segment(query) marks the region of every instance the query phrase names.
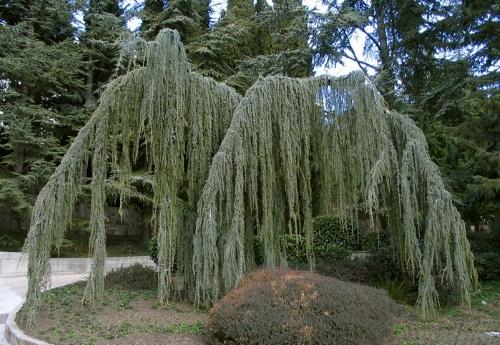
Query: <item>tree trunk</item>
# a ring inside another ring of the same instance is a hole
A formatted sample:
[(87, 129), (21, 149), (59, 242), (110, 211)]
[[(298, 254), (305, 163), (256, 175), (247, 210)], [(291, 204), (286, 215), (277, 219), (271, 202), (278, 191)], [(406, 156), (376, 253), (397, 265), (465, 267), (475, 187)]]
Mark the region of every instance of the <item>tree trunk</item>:
[(376, 29), (379, 40), (379, 48), (380, 46), (379, 56), (381, 63), (381, 79), (380, 90), (389, 104), (393, 104), (395, 88), (394, 79), (394, 73), (392, 67), (391, 56), (386, 31), (386, 26), (384, 16), (384, 2), (379, 0), (374, 2), (374, 13), (376, 21)]

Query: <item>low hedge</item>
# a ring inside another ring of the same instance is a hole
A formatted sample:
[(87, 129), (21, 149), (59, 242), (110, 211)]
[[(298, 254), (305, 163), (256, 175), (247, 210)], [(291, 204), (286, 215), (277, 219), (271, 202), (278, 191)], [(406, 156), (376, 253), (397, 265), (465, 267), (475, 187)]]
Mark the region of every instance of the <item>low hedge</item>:
[[(358, 234), (358, 232), (349, 221), (337, 217), (327, 216), (320, 216), (313, 219), (313, 243), (312, 250), (317, 261), (322, 261), (341, 260), (349, 257), (352, 252), (358, 250), (375, 251), (388, 245), (388, 241), (387, 236), (383, 233), (364, 233)], [(306, 243), (305, 237), (299, 234), (286, 234), (281, 236), (281, 240), (286, 251), (288, 261), (294, 264), (303, 264), (307, 263)], [(263, 246), (260, 237), (256, 237), (254, 244), (255, 257), (257, 266), (263, 264)]]
[(262, 270), (251, 274), (244, 279), (241, 284), (222, 299), (210, 310), (207, 331), (208, 343), (214, 345), (283, 345), (287, 344), (344, 345), (369, 345), (382, 344), (391, 335), (393, 319), (400, 309), (398, 305), (390, 299), (385, 291), (365, 286), (345, 282), (310, 272), (286, 270)]

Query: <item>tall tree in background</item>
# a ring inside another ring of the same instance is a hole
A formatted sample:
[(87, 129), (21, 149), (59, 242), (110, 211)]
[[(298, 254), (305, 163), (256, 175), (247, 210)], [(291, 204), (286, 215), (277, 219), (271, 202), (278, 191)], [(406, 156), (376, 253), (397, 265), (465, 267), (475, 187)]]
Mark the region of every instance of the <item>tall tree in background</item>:
[(29, 220), (31, 207), (40, 187), (45, 183), (59, 161), (70, 136), (75, 134), (88, 116), (82, 109), (83, 101), (83, 51), (79, 45), (74, 42), (73, 9), (69, 1), (14, 1), (4, 2), (0, 8), (0, 47), (0, 132), (0, 206), (5, 228), (27, 230), (25, 221)]
[(145, 0), (141, 14), (142, 23), (141, 30), (142, 36), (147, 40), (153, 40), (162, 28), (169, 28), (177, 30), (181, 35), (183, 42), (187, 43), (193, 40), (203, 32), (209, 29), (210, 7), (208, 0), (174, 0), (170, 1), (158, 0)]
[(273, 75), (279, 74), (292, 77), (303, 77), (312, 75), (311, 51), (308, 45), (308, 12), (299, 0), (286, 0), (277, 2), (273, 9), (264, 1), (257, 1), (255, 5), (252, 1), (246, 0), (228, 1), (227, 13), (223, 13), (222, 18), (213, 31), (208, 32), (199, 38), (187, 47), (189, 56), (196, 69), (203, 74), (225, 82), (243, 94), (260, 76)]
[[(316, 49), (315, 62), (319, 64), (327, 62), (339, 63), (343, 58), (353, 60), (366, 72), (375, 73), (375, 79), (388, 102), (393, 106), (410, 114), (425, 132), (433, 158), (438, 162), (449, 187), (457, 198), (456, 202), (468, 222), (477, 226), (482, 223), (499, 221), (500, 183), (498, 136), (500, 126), (498, 118), (499, 108), (499, 55), (500, 9), (494, 1), (449, 1), (445, 2), (405, 0), (375, 1), (351, 0), (347, 1), (328, 1), (329, 9), (327, 13), (316, 15), (313, 43)], [(353, 45), (353, 38), (356, 34), (366, 38), (364, 56), (357, 56)]]
[(88, 53), (87, 89), (86, 100), (86, 106), (95, 106), (96, 102), (96, 96), (95, 92), (105, 84), (110, 78), (115, 67), (119, 48), (118, 41), (120, 37), (125, 31), (125, 24), (122, 15), (122, 10), (117, 0), (90, 0), (86, 9), (84, 19), (85, 29), (82, 35), (82, 40), (87, 49)]
[(443, 7), (444, 19), (435, 22), (429, 29), (436, 33), (436, 42), (443, 57), (439, 59), (434, 78), (428, 78), (428, 92), (415, 97), (416, 118), (425, 116), (426, 112), (438, 110), (439, 118), (433, 119), (435, 136), (445, 149), (440, 151), (436, 150), (436, 155), (451, 186), (459, 197), (460, 207), (465, 218), (478, 229), (485, 224), (495, 227), (500, 233), (500, 143), (498, 139), (500, 134), (500, 6), (494, 1), (468, 1), (461, 3), (451, 4)]
[(269, 6), (265, 0), (260, 0), (255, 4), (250, 0), (230, 0), (218, 23), (211, 27), (209, 2), (205, 0), (179, 0), (168, 2), (157, 0), (146, 0), (141, 15), (142, 21), (141, 31), (143, 38), (152, 39), (163, 28), (176, 29), (180, 34), (183, 42), (187, 47), (188, 56), (193, 64), (193, 68), (204, 75), (226, 83), (243, 93), (261, 76), (280, 74), (292, 77), (303, 77), (312, 75), (311, 51), (308, 45), (308, 11), (298, 0), (281, 0), (273, 7)]
[(163, 0), (145, 0), (144, 2), (143, 9), (141, 15), (142, 22), (141, 29), (142, 36), (146, 39), (152, 39), (155, 35), (157, 31), (158, 18), (164, 9), (165, 5)]
[[(344, 58), (355, 62), (364, 73), (375, 72), (378, 78), (377, 83), (386, 100), (393, 105), (396, 101), (396, 84), (398, 65), (403, 65), (414, 56), (406, 51), (417, 38), (419, 26), (423, 23), (423, 8), (418, 1), (410, 0), (401, 1), (397, 0), (384, 1), (380, 0), (371, 1), (361, 0), (337, 1), (327, 1), (329, 7), (327, 14), (316, 14), (315, 23), (316, 31), (313, 37), (313, 44), (316, 49), (315, 62), (319, 64), (328, 63), (341, 63)], [(353, 44), (353, 37), (358, 34), (366, 38), (363, 57), (358, 55)], [(375, 64), (368, 60), (376, 60)]]

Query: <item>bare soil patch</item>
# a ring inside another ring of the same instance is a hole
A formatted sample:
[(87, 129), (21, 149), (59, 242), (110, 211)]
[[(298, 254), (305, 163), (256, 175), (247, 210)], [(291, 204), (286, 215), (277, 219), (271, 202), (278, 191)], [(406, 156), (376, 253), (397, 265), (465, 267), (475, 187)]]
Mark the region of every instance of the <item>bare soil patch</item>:
[(500, 282), (483, 283), (480, 291), (474, 294), (471, 308), (466, 306), (450, 307), (444, 308), (438, 311), (435, 316), (427, 319), (420, 318), (413, 308), (407, 307), (403, 316), (395, 323), (393, 341), (388, 345), (500, 345), (500, 338), (494, 338), (484, 333), (493, 331), (500, 332)]
[(141, 345), (157, 344), (202, 345), (204, 326), (207, 316), (206, 312), (198, 310), (188, 303), (181, 301), (160, 305), (156, 297), (156, 290), (138, 290), (130, 291), (114, 287), (106, 289), (104, 298), (91, 304), (82, 305), (81, 300), (85, 283), (78, 283), (45, 292), (44, 308), (39, 315), (36, 325), (32, 328), (23, 330), (29, 335), (53, 344), (70, 345)]

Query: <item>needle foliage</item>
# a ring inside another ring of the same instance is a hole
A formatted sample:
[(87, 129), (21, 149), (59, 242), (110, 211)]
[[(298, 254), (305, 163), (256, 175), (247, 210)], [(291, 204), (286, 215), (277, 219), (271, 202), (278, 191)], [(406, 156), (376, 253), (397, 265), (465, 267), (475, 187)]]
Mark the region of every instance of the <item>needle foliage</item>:
[(335, 212), (354, 221), (360, 211), (368, 213), (374, 225), (381, 217), (385, 219), (396, 259), (405, 271), (419, 281), (419, 305), (424, 313), (432, 311), (438, 302), (435, 281), (440, 279), (456, 287), (465, 302), (470, 301), (470, 293), (477, 281), (464, 224), (441, 180), (438, 168), (430, 159), (424, 134), (408, 117), (387, 110), (382, 97), (364, 76), (355, 73), (343, 78), (322, 77), (298, 79), (276, 76), (261, 79), (251, 87), (243, 98), (230, 88), (192, 72), (177, 31), (162, 30), (153, 42), (148, 43), (143, 65), (116, 79), (108, 85), (93, 116), (82, 129), (48, 183), (41, 192), (34, 207), (29, 235), (25, 245), (29, 258), (29, 285), (26, 314), (27, 323), (33, 322), (42, 292), (50, 278), (49, 254), (52, 245), (61, 243), (82, 183), (82, 169), (90, 162), (92, 168), (91, 243), (93, 262), (85, 295), (86, 301), (102, 296), (104, 274), (106, 179), (116, 180), (121, 187), (122, 204), (127, 200), (128, 181), (138, 157), (145, 158), (153, 175), (153, 223), (158, 238), (158, 294), (161, 301), (167, 300), (175, 285), (188, 291), (197, 304), (211, 304), (236, 285), (243, 275), (255, 266), (253, 248), (255, 236), (262, 237), (264, 264), (271, 267), (286, 265), (286, 249), (280, 240), (282, 233), (304, 234), (310, 264), (315, 266), (311, 248), (313, 214)]

